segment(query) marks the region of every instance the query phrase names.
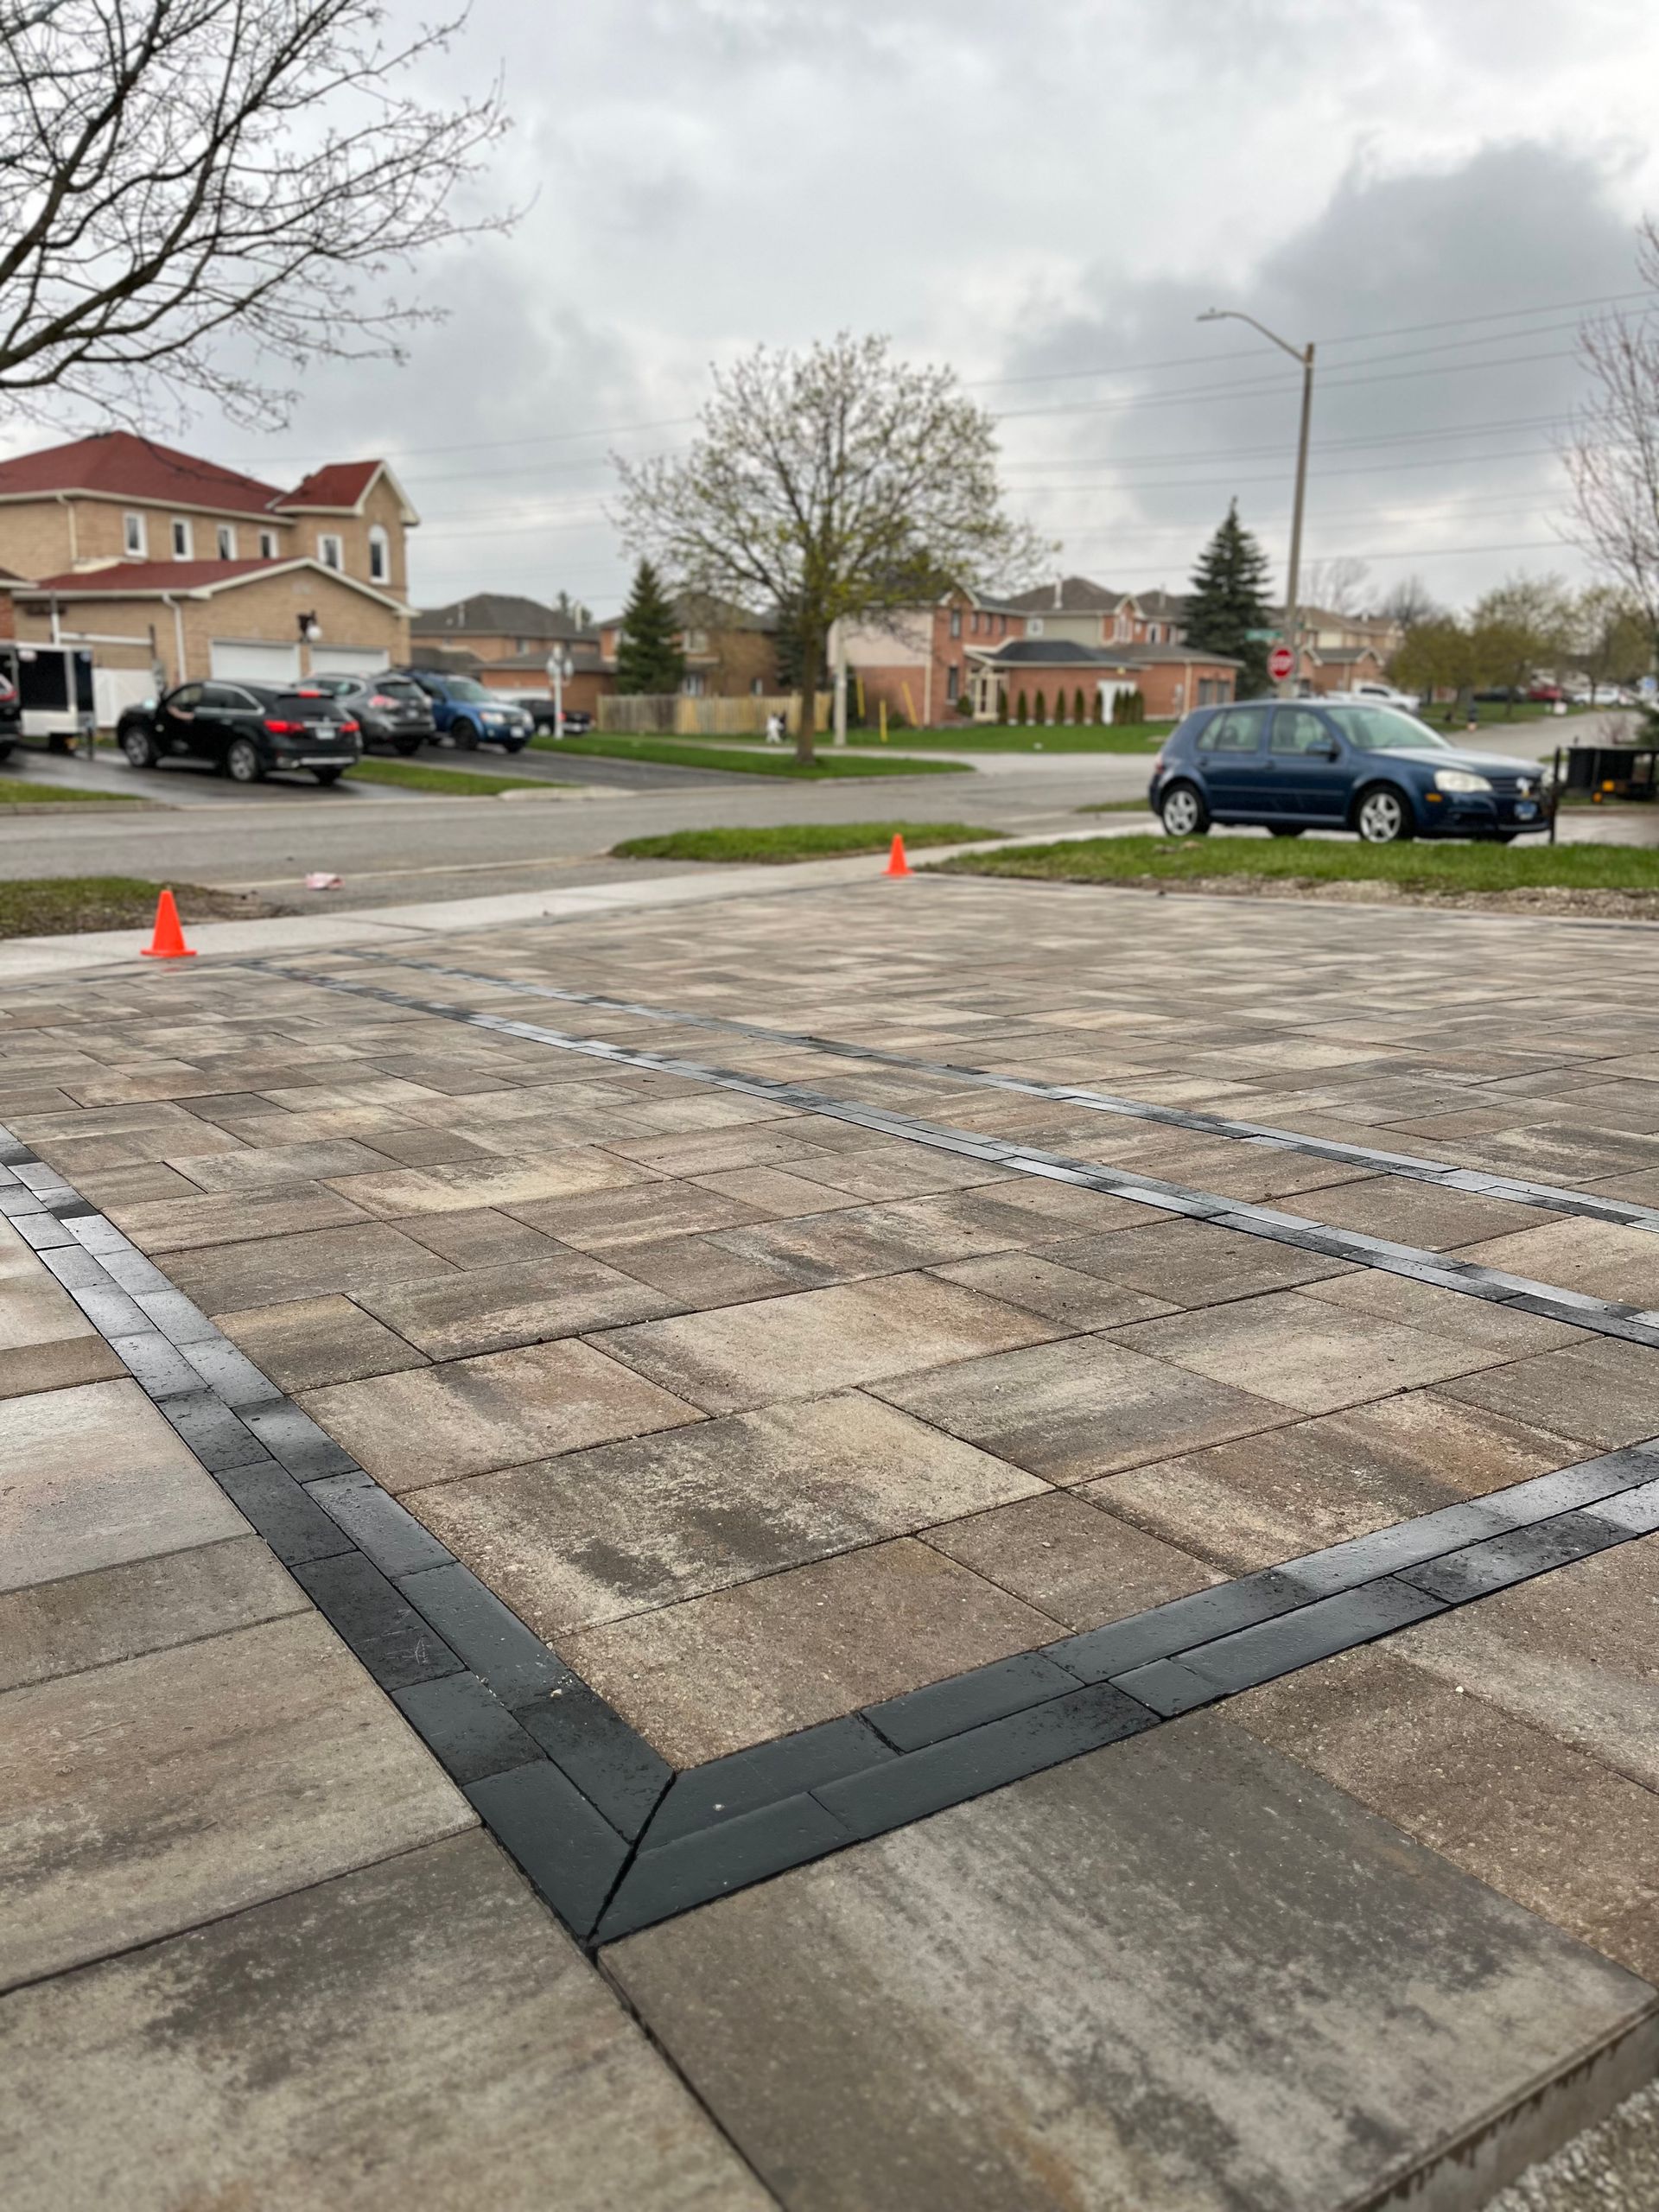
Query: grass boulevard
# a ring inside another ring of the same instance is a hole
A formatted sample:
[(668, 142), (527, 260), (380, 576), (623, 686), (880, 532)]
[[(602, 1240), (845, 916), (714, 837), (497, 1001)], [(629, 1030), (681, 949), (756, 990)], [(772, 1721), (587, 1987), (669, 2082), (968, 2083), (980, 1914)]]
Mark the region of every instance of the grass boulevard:
[(1086, 884), (1249, 889), (1255, 886), (1282, 887), (1291, 895), (1333, 885), (1374, 884), (1417, 896), (1515, 895), (1542, 892), (1614, 893), (1650, 901), (1659, 916), (1659, 853), (1638, 848), (1585, 845), (1504, 848), (1493, 843), (1416, 842), (1382, 847), (1325, 838), (1286, 841), (1227, 836), (1175, 841), (1155, 834), (1016, 847), (935, 863), (943, 871)]
[(1002, 836), (1007, 832), (958, 823), (887, 822), (784, 825), (770, 827), (694, 830), (629, 839), (612, 848), (612, 858), (714, 862), (785, 863), (883, 851), (895, 835), (902, 835), (908, 848), (951, 845)]
[(720, 740), (682, 741), (670, 737), (633, 737), (586, 734), (558, 741), (545, 735), (531, 740), (533, 748), (558, 753), (641, 761), (657, 765), (772, 776), (807, 781), (843, 777), (971, 772), (970, 764), (957, 760), (870, 760), (820, 749), (811, 766), (799, 765), (791, 749), (765, 748), (753, 742)]

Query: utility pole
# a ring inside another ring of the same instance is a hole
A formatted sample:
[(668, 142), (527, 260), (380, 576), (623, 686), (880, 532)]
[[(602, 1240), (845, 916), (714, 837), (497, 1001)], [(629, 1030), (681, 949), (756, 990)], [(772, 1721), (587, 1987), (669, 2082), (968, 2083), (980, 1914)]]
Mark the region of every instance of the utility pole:
[(833, 713), (833, 745), (844, 747), (847, 741), (848, 712), (848, 664), (842, 620), (838, 620), (831, 626), (831, 650), (834, 665)]
[(1200, 321), (1226, 319), (1240, 320), (1249, 325), (1302, 365), (1303, 379), (1299, 441), (1287, 579), (1285, 639), (1294, 655), (1291, 673), (1279, 686), (1281, 697), (1296, 697), (1300, 677), (1300, 573), (1315, 358), (1314, 342), (1298, 347), (1274, 334), (1254, 317), (1241, 311), (1211, 308), (1198, 315)]
[(556, 742), (564, 736), (564, 718), (563, 699), (563, 690), (564, 679), (574, 672), (574, 664), (563, 648), (556, 644), (549, 653), (546, 667), (552, 688), (554, 706), (554, 735)]

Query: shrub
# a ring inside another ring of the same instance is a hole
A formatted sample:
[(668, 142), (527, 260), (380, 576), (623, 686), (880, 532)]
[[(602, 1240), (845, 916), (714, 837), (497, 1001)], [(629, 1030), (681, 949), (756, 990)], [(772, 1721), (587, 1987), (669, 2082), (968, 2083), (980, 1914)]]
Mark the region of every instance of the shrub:
[(1023, 689), (1018, 694), (1016, 710), (1016, 720), (1021, 725), (1028, 725), (1030, 719), (1028, 709), (1027, 695)]
[(1034, 702), (1035, 721), (1039, 724), (1046, 724), (1048, 719), (1047, 715), (1046, 697), (1044, 690), (1039, 687), (1035, 693)]
[(1144, 695), (1139, 688), (1117, 692), (1113, 700), (1111, 719), (1114, 726), (1138, 725), (1145, 720)]
[(1073, 721), (1079, 726), (1083, 725), (1086, 720), (1084, 696), (1083, 690), (1079, 685), (1075, 691)]
[(971, 719), (973, 713), (973, 703), (969, 695), (963, 693), (957, 697), (955, 702), (955, 712), (963, 719)]

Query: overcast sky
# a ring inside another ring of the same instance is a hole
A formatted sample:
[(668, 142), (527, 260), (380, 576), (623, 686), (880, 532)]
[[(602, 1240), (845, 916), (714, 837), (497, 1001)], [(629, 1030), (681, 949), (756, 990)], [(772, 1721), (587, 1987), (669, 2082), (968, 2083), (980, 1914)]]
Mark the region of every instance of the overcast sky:
[(425, 264), (418, 289), (453, 309), (447, 324), (417, 333), (409, 367), (319, 367), (283, 435), (265, 438), (204, 419), (188, 442), (281, 483), (318, 459), (387, 454), (424, 518), (413, 546), (414, 596), (429, 605), (480, 588), (575, 593), (603, 614), (620, 601), (628, 569), (606, 515), (609, 447), (637, 454), (683, 442), (715, 363), (762, 340), (792, 346), (840, 329), (886, 331), (907, 356), (950, 362), (1000, 416), (1009, 500), (1061, 546), (1056, 565), (1120, 586), (1179, 585), (1232, 493), (1282, 575), (1300, 372), (1240, 323), (1197, 324), (1208, 304), (1240, 307), (1320, 353), (1306, 554), (1369, 558), (1373, 595), (1412, 570), (1452, 602), (1516, 570), (1583, 572), (1560, 532), (1560, 434), (1581, 391), (1573, 341), (1584, 302), (1634, 292), (1633, 226), (1659, 202), (1659, 10), (1643, 0), (479, 0), (448, 77), (478, 89), (500, 69), (517, 127), (494, 164), (488, 196), (535, 201), (513, 235)]

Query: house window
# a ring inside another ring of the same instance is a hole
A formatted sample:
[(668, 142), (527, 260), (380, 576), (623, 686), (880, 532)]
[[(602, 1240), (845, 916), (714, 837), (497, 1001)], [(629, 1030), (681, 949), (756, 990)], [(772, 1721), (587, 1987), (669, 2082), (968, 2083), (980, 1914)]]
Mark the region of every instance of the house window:
[[(389, 537), (384, 527), (377, 524), (371, 528), (368, 537), (369, 573), (372, 582), (387, 583), (391, 577), (391, 545)], [(519, 641), (515, 649), (521, 652), (529, 649), (526, 641)]]
[(1044, 624), (1041, 617), (1033, 617), (1027, 621), (1027, 632), (1029, 637), (1042, 637), (1044, 630)]
[(946, 674), (946, 699), (952, 702), (960, 696), (959, 671), (957, 665), (953, 664), (948, 667)]
[(324, 568), (337, 571), (343, 569), (343, 544), (341, 537), (335, 534), (321, 534), (317, 540), (318, 557)]
[(176, 560), (189, 560), (192, 556), (192, 526), (189, 519), (175, 517), (171, 522), (171, 539), (173, 557)]
[(145, 518), (142, 513), (129, 512), (124, 515), (124, 548), (125, 554), (130, 556), (143, 557), (147, 550)]
[(236, 559), (236, 537), (233, 526), (221, 524), (217, 528), (216, 535), (218, 556), (219, 559), (228, 561)]
[(950, 611), (950, 635), (954, 639), (961, 637), (962, 632), (962, 612), (960, 607), (953, 607)]
[(274, 531), (262, 530), (258, 535), (259, 556), (262, 559), (272, 559), (277, 557), (277, 543), (276, 535)]

